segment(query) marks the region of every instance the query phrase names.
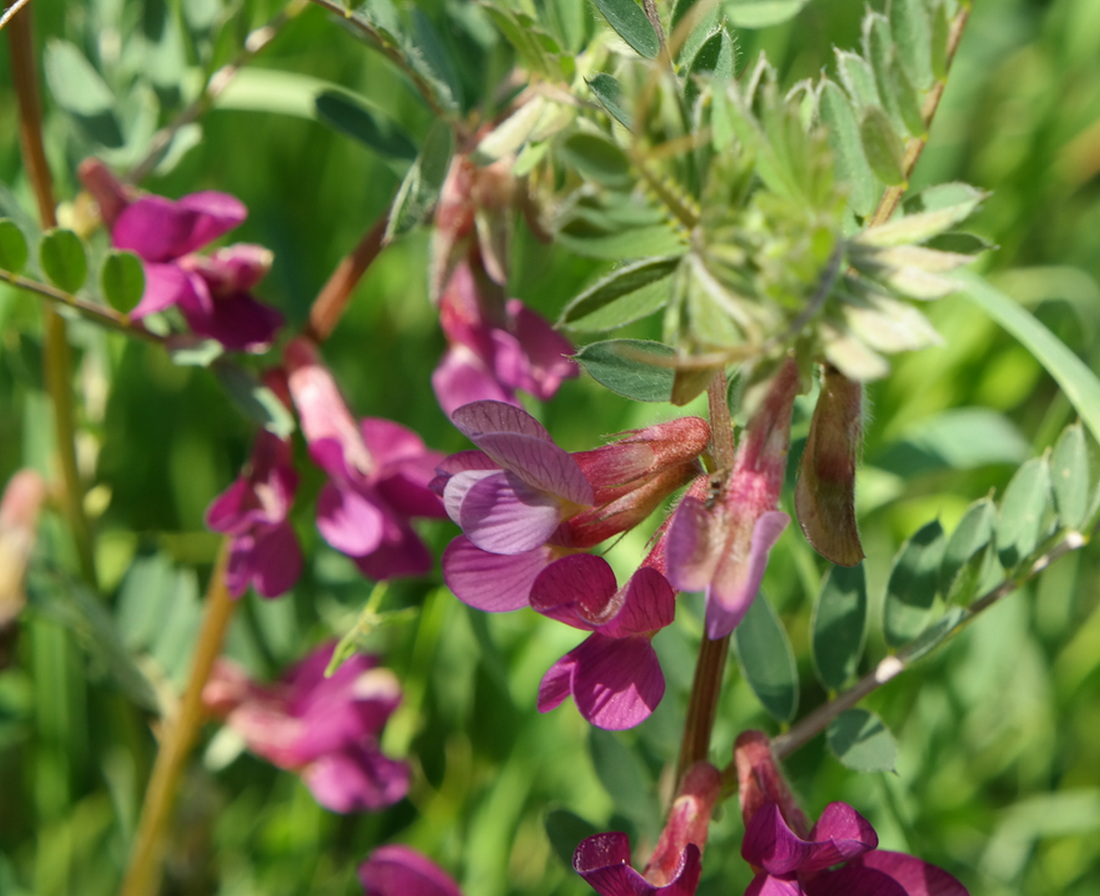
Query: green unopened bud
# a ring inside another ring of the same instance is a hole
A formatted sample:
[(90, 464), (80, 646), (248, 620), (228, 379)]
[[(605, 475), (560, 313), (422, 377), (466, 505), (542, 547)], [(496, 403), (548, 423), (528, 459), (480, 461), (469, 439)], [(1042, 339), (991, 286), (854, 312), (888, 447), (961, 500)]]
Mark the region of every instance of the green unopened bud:
[(831, 562), (843, 566), (856, 566), (864, 556), (859, 536), (854, 507), (855, 466), (862, 438), (862, 386), (827, 364), (824, 371), (821, 390), (800, 464), (800, 472), (795, 491), (795, 507), (800, 526), (807, 540), (816, 551)]

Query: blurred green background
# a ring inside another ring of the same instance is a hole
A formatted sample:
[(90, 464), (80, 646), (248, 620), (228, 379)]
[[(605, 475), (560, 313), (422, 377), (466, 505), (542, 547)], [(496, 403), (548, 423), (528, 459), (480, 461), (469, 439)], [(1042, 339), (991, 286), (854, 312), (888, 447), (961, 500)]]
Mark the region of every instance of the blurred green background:
[[(676, 626), (656, 638), (670, 687), (659, 712), (636, 732), (590, 732), (570, 705), (542, 717), (533, 709), (538, 681), (550, 664), (579, 641), (575, 633), (526, 612), (486, 618), (457, 603), (435, 578), (392, 585), (385, 607), (419, 606), (415, 620), (378, 631), (372, 645), (405, 682), (406, 698), (383, 743), (394, 755), (410, 755), (417, 777), (409, 800), (379, 815), (343, 818), (320, 809), (297, 779), (227, 747), (210, 726), (187, 776), (174, 825), (166, 893), (236, 896), (355, 893), (354, 867), (373, 846), (395, 839), (423, 850), (454, 875), (469, 896), (586, 893), (550, 843), (547, 824), (569, 843), (575, 814), (600, 829), (625, 828), (643, 848), (660, 830), (660, 775), (675, 754), (700, 626), (699, 606), (687, 601)], [(173, 366), (162, 351), (75, 323), (82, 460), (91, 488), (102, 596), (77, 584), (69, 538), (55, 515), (44, 520), (13, 663), (0, 673), (0, 895), (99, 896), (116, 890), (154, 751), (147, 707), (136, 707), (122, 655), (167, 695), (182, 681), (217, 540), (202, 527), (202, 513), (247, 456), (252, 431), (207, 371)], [(884, 847), (911, 851), (954, 872), (976, 896), (1094, 896), (1100, 889), (1100, 611), (1096, 551), (1068, 556), (868, 701), (900, 739), (897, 774), (855, 774), (829, 757), (819, 736), (786, 765), (811, 816), (831, 800), (849, 800), (875, 824)], [(1030, 309), (1094, 369), (1100, 356), (1100, 21), (1094, 0), (985, 0), (977, 4), (914, 185), (960, 179), (992, 191), (975, 227), (998, 247), (981, 262), (995, 284)], [(289, 23), (211, 112), (170, 169), (142, 185), (170, 197), (205, 188), (232, 192), (248, 205), (251, 217), (231, 238), (273, 248), (276, 266), (257, 292), (299, 326), (326, 275), (383, 211), (400, 182), (401, 167), (318, 121), (311, 102), (321, 82), (353, 92), (419, 139), (432, 118), (395, 70), (320, 8), (309, 7)], [(891, 377), (871, 386), (859, 502), (874, 606), (898, 545), (937, 516), (949, 531), (970, 502), (1004, 486), (1020, 462), (1050, 446), (1075, 413), (1043, 368), (968, 301), (955, 296), (929, 310), (945, 345), (897, 360)], [(53, 45), (54, 81), (46, 91), (46, 133), (59, 197), (73, 198), (75, 164), (94, 151), (123, 168), (139, 158), (154, 126), (168, 121), (248, 33), (279, 10), (274, 2), (34, 1), (38, 46)], [(387, 249), (356, 292), (354, 304), (323, 351), (356, 414), (396, 418), (443, 451), (465, 447), (434, 402), (428, 378), (445, 345), (425, 290), (427, 235), (419, 232)], [(307, 475), (294, 519), (312, 562), (293, 596), (269, 603), (248, 595), (234, 622), (229, 652), (269, 677), (322, 638), (346, 631), (371, 587), (313, 529), (309, 498), (321, 482)], [(29, 464), (47, 470), (51, 427), (41, 373), (41, 310), (35, 298), (0, 285), (0, 479)], [(740, 35), (743, 60), (763, 49), (790, 79), (815, 74), (839, 47), (858, 41), (860, 1), (813, 0), (788, 25)], [(787, 626), (804, 684), (800, 714), (825, 698), (809, 667), (809, 610), (824, 566), (794, 530), (779, 542), (764, 590)], [(673, 414), (669, 406), (636, 407), (584, 380), (567, 383), (541, 417), (565, 448), (589, 448), (603, 435)], [(552, 317), (597, 266), (520, 234), (514, 252), (512, 293)], [(441, 29), (468, 68), (471, 97), (507, 70), (511, 59), (473, 3), (427, 0), (417, 4)], [(66, 112), (55, 95), (72, 81), (57, 40), (76, 46), (101, 74), (124, 133), (113, 136)], [(714, 826), (700, 894), (742, 893), (751, 876), (739, 856), (740, 816), (731, 803)], [(736, 732), (751, 726), (778, 733), (731, 663), (712, 755), (724, 764)], [(7, 46), (0, 62), (0, 179), (27, 211), (34, 208), (20, 162)], [(449, 523), (422, 527), (437, 550), (455, 533)], [(638, 556), (641, 534), (617, 546), (615, 557)], [(809, 407), (799, 407), (795, 436), (805, 436)], [(868, 663), (885, 650), (872, 640)]]

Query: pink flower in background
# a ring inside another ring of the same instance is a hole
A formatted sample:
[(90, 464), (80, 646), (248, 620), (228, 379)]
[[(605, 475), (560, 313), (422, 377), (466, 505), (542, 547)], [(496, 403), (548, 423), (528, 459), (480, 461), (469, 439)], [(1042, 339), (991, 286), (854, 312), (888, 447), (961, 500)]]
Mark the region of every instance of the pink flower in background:
[(318, 496), (317, 525), (322, 535), (334, 548), (350, 556), (365, 575), (376, 580), (427, 573), (431, 568), (432, 557), (409, 523), (412, 517), (444, 517), (443, 504), (428, 486), (443, 455), (428, 450), (418, 435), (393, 421), (368, 417), (357, 424), (344, 402), (332, 374), (322, 365), (312, 344), (301, 338), (288, 343), (285, 353), (289, 387), (312, 458), (330, 477)]
[(555, 708), (571, 695), (584, 719), (603, 729), (620, 730), (638, 725), (651, 715), (663, 696), (666, 682), (651, 642), (656, 632), (674, 621), (675, 593), (662, 574), (651, 566), (642, 565), (622, 589), (618, 588), (613, 570), (603, 558), (588, 554), (574, 554), (553, 562), (536, 577), (530, 592), (530, 605), (540, 613), (593, 634), (551, 667), (539, 686), (538, 707), (541, 713)]
[(336, 812), (377, 811), (402, 799), (408, 790), (409, 772), (405, 764), (382, 755), (377, 743), (385, 723), (401, 699), (400, 685), (391, 671), (377, 667), (377, 659), (357, 654), (345, 661), (329, 679), (323, 676), (336, 644), (332, 642), (319, 647), (272, 685), (253, 683), (242, 668), (227, 660), (218, 660), (203, 693), (203, 704), (243, 738), (249, 750), (281, 768), (297, 772), (320, 804)]
[(557, 332), (545, 319), (516, 299), (505, 299), (503, 289), (482, 274), (480, 281), (466, 262), (455, 269), (442, 295), (440, 307), (441, 325), (450, 345), (432, 376), (432, 384), (441, 407), (448, 415), (469, 402), (487, 399), (518, 405), (516, 390), (526, 391), (543, 402), (552, 397), (564, 379), (576, 377), (580, 370), (569, 357), (574, 351), (572, 344)]
[(376, 848), (359, 867), (358, 875), (366, 896), (463, 896), (459, 887), (443, 870), (417, 851), (403, 845), (393, 844)]
[(263, 597), (274, 597), (288, 591), (298, 579), (302, 565), (302, 556), (296, 535), (287, 518), (297, 486), (298, 478), (292, 466), (292, 450), (290, 441), (262, 429), (257, 436), (251, 460), (243, 473), (209, 507), (206, 517), (207, 527), (230, 536), (230, 552), (226, 584), (233, 597), (240, 597), (251, 584)]
[(135, 320), (176, 306), (195, 334), (218, 341), (228, 350), (259, 352), (269, 347), (283, 321), (282, 315), (253, 298), (250, 290), (267, 274), (272, 262), (272, 253), (263, 247), (246, 244), (233, 245), (204, 256), (196, 252), (242, 223), (248, 215), (245, 205), (231, 195), (214, 191), (197, 192), (174, 200), (152, 194), (135, 198), (98, 160), (87, 160), (81, 167), (81, 177), (99, 205), (106, 224), (110, 227), (112, 246), (134, 252), (142, 259), (146, 282), (143, 297), (130, 314)]

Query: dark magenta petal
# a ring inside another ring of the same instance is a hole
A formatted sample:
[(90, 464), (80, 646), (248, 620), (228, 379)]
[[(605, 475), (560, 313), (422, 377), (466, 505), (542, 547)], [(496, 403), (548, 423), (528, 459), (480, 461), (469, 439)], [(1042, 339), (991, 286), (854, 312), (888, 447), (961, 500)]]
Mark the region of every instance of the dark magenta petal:
[(544, 676), (540, 683), (537, 700), (537, 707), (539, 711), (544, 713), (553, 710), (563, 703), (572, 691), (572, 682), (575, 665), (573, 653), (569, 653), (557, 661)]
[(193, 256), (189, 260), (211, 285), (212, 292), (216, 295), (221, 295), (239, 291), (248, 292), (260, 282), (270, 270), (273, 260), (273, 253), (265, 247), (251, 244), (236, 244), (217, 250), (206, 257)]
[(432, 555), (408, 522), (404, 519), (388, 512), (384, 517), (383, 538), (377, 549), (366, 555), (354, 558), (356, 565), (366, 577), (378, 581), (401, 577), (426, 575), (432, 568)]
[(661, 573), (651, 567), (643, 566), (636, 571), (626, 586), (621, 609), (601, 630), (604, 635), (617, 638), (654, 632), (672, 623), (675, 615), (675, 592)]
[(871, 824), (850, 805), (840, 802), (835, 802), (828, 805), (822, 813), (810, 834), (812, 845), (811, 853), (800, 869), (806, 873), (825, 869), (873, 849), (877, 846), (878, 838)]
[(430, 378), (438, 402), (445, 414), (452, 415), (461, 407), (470, 403), (486, 400), (508, 403), (516, 401), (514, 392), (503, 385), (481, 360), (464, 346), (449, 348)]
[(527, 435), (548, 442), (553, 442), (550, 434), (537, 420), (521, 408), (498, 401), (477, 401), (459, 408), (452, 415), (453, 424), (477, 445), (479, 437), (494, 433), (511, 433)]
[(144, 197), (128, 205), (117, 218), (112, 233), (113, 246), (133, 251), (147, 261), (160, 262), (178, 258), (201, 247), (239, 225), (248, 214), (244, 205), (228, 194), (213, 192), (202, 192), (183, 197), (178, 203), (157, 195)]
[(238, 292), (216, 298), (210, 312), (194, 312), (187, 303), (181, 302), (180, 307), (191, 329), (198, 335), (216, 340), (230, 351), (260, 353), (270, 347), (284, 322), (282, 314), (263, 304), (246, 292)]
[(367, 896), (462, 896), (460, 889), (452, 879), (426, 857), (407, 847), (395, 844), (380, 847), (372, 852), (366, 861), (358, 867), (358, 876)]
[(205, 520), (206, 526), (214, 531), (237, 534), (243, 532), (253, 524), (250, 508), (246, 503), (246, 496), (251, 493), (251, 487), (244, 478), (238, 477), (227, 489), (215, 498), (206, 511)]
[(468, 538), (461, 536), (452, 541), (444, 553), (442, 563), (444, 580), (456, 597), (470, 606), (487, 612), (505, 612), (528, 606), (532, 585), (538, 575), (548, 564), (551, 556), (549, 549), (543, 548), (512, 555), (493, 554), (477, 548)]
[(276, 597), (290, 590), (301, 575), (302, 556), (298, 541), (293, 529), (288, 523), (282, 523), (268, 528), (257, 533), (253, 550), (253, 581), (256, 591), (264, 597)]
[(817, 874), (807, 880), (805, 886), (806, 896), (908, 896), (906, 889), (891, 877), (879, 871), (852, 862), (838, 869)]
[(745, 892), (745, 896), (804, 896), (805, 892), (799, 882), (795, 879), (783, 879), (761, 874), (756, 877)]
[(252, 530), (238, 535), (231, 540), (225, 579), (227, 590), (232, 597), (239, 598), (246, 592), (252, 581), (255, 571), (255, 562), (254, 558), (256, 541), (256, 537)]
[(342, 751), (323, 755), (305, 767), (301, 773), (302, 778), (319, 804), (335, 812), (376, 811), (402, 800), (408, 791), (409, 773), (406, 764), (391, 759), (372, 748), (349, 748)]
[(575, 347), (551, 326), (547, 320), (517, 299), (510, 299), (505, 306), (512, 321), (512, 331), (526, 354), (528, 360), (523, 379), (516, 384), (544, 402), (553, 396), (564, 379), (578, 377), (580, 368), (569, 356), (575, 353)]
[(490, 552), (504, 554), (522, 553), (545, 544), (558, 527), (561, 517), (560, 503), (555, 497), (533, 488), (511, 473), (501, 472), (470, 471), (453, 476), (444, 490), (444, 500), (448, 513), (475, 545)]
[(603, 558), (588, 554), (575, 554), (561, 558), (550, 565), (537, 576), (531, 589), (530, 602), (533, 609), (549, 617), (583, 630), (593, 630), (609, 620), (621, 608), (621, 600), (616, 601), (617, 583), (611, 567)]
[(348, 485), (342, 487), (330, 481), (322, 488), (317, 501), (317, 526), (322, 535), (336, 550), (354, 557), (365, 556), (378, 548), (382, 541), (385, 522), (384, 512), (371, 498)]
[(575, 460), (565, 451), (556, 445), (533, 436), (509, 433), (494, 433), (480, 436), (475, 443), (503, 468), (513, 473), (534, 488), (584, 506), (591, 505), (594, 499), (593, 490)]
[(951, 874), (914, 856), (890, 851), (875, 850), (867, 853), (850, 863), (848, 867), (865, 869), (865, 873), (873, 870), (895, 881), (902, 889), (906, 896), (968, 896), (968, 890)]
[(657, 886), (649, 882), (630, 865), (630, 846), (626, 833), (610, 832), (587, 838), (578, 845), (573, 858), (574, 869), (600, 896), (693, 896), (697, 888), (701, 869), (700, 853), (696, 844), (688, 844), (674, 877), (667, 885)]
[(576, 664), (572, 684), (573, 696), (581, 715), (589, 722), (603, 729), (621, 730), (633, 727), (647, 719), (663, 697), (665, 683), (658, 658), (648, 638), (636, 637), (617, 639), (606, 637), (596, 632), (571, 653)]
[(143, 266), (145, 277), (145, 285), (142, 297), (138, 304), (130, 313), (130, 317), (137, 320), (150, 314), (159, 312), (188, 300), (193, 306), (201, 302), (195, 292), (195, 285), (193, 279), (202, 280), (195, 275), (190, 274), (173, 264), (162, 264), (147, 262)]
[(771, 549), (790, 521), (788, 515), (779, 511), (769, 511), (762, 514), (753, 526), (751, 536), (745, 538), (748, 532), (734, 532), (727, 546), (727, 552), (720, 561), (712, 584), (707, 593), (706, 622), (708, 637), (718, 639), (730, 633), (740, 623), (758, 593)]
[(748, 823), (740, 852), (747, 862), (776, 876), (784, 876), (793, 874), (800, 869), (811, 853), (812, 844), (799, 838), (788, 826), (775, 803), (767, 803), (756, 812)]
[(680, 503), (669, 527), (666, 545), (666, 558), (669, 580), (678, 590), (686, 592), (701, 592), (710, 585), (726, 542), (723, 507), (708, 509), (702, 501), (688, 495)]

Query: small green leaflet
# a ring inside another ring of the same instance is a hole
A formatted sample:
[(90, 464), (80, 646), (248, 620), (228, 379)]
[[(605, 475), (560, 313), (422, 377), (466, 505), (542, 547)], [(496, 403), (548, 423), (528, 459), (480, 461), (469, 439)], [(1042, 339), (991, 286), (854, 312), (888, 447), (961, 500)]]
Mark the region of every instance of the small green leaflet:
[(925, 525), (906, 542), (897, 556), (889, 578), (884, 611), (884, 623), (886, 642), (893, 647), (901, 646), (919, 635), (926, 625), (928, 615), (936, 595), (945, 544), (944, 532), (938, 520)]
[(763, 593), (757, 595), (744, 618), (734, 631), (737, 654), (745, 679), (767, 712), (780, 722), (790, 722), (796, 714), (799, 696), (797, 669), (788, 637), (778, 616)]
[(842, 713), (831, 722), (826, 732), (826, 737), (829, 748), (840, 762), (847, 767), (860, 772), (894, 771), (897, 757), (897, 743), (892, 733), (878, 716), (864, 709), (851, 709)]
[(648, 58), (655, 58), (660, 50), (660, 43), (657, 34), (645, 13), (634, 0), (593, 0), (597, 8), (611, 26), (623, 39), (632, 48), (641, 55)]
[(675, 352), (671, 347), (658, 342), (634, 339), (617, 339), (592, 343), (584, 347), (574, 357), (594, 379), (615, 393), (637, 401), (657, 402), (670, 400), (675, 376), (673, 367), (647, 362), (647, 356), (657, 360), (674, 358)]
[(50, 282), (68, 293), (75, 293), (85, 282), (88, 271), (88, 264), (83, 243), (75, 233), (68, 229), (54, 228), (43, 233), (39, 246), (39, 260), (42, 270)]

